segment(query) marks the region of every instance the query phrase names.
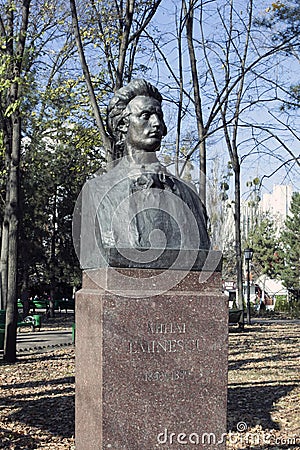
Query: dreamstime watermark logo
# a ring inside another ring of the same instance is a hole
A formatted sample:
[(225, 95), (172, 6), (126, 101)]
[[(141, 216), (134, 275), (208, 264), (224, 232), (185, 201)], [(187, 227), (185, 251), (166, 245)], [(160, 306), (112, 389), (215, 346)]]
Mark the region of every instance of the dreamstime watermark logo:
[[(168, 291), (184, 279), (194, 266), (198, 257), (198, 249), (201, 249), (203, 237), (195, 214), (181, 197), (179, 188), (170, 189), (166, 181), (166, 175), (162, 172), (154, 173), (160, 183), (165, 183), (166, 189), (148, 188), (154, 174), (141, 167), (129, 164), (126, 158), (122, 158), (113, 170), (102, 176), (95, 177), (87, 182), (83, 188), (75, 206), (73, 217), (73, 243), (82, 268), (86, 270), (87, 275), (100, 287), (117, 294), (121, 286), (127, 286), (130, 297), (152, 296)], [(222, 254), (208, 250), (202, 268), (200, 283), (207, 281), (210, 273), (216, 269)], [(140, 291), (140, 280), (128, 275), (119, 268), (123, 267), (134, 268), (156, 268), (161, 269), (148, 278), (143, 278), (143, 295)], [(96, 268), (109, 266), (114, 283), (108, 287), (106, 281), (98, 278)], [(124, 263), (114, 265), (110, 260), (113, 248), (113, 258), (118, 258)], [(182, 191), (192, 189), (181, 180)], [(161, 266), (155, 262), (164, 259), (165, 265)], [(170, 254), (169, 265), (165, 263)], [(172, 241), (176, 235), (176, 246)], [(124, 290), (121, 296), (127, 296)]]
[(193, 432), (189, 434), (182, 432), (178, 433), (170, 432), (166, 427), (163, 432), (160, 432), (157, 436), (157, 443), (161, 445), (167, 444), (172, 445), (172, 444), (189, 445), (189, 444), (193, 445), (206, 444), (215, 446), (224, 443), (226, 440), (226, 434), (222, 434), (218, 440), (216, 434), (212, 433), (201, 433)]
[(236, 428), (238, 432), (245, 432), (248, 428), (247, 423), (242, 421), (241, 421), (237, 423)]
[(200, 433), (196, 432), (187, 433), (183, 432), (176, 433), (171, 431), (166, 428), (161, 432), (157, 434), (156, 441), (158, 447), (166, 445), (211, 445), (215, 447), (223, 444), (226, 442), (229, 447), (232, 445), (236, 446), (237, 444), (250, 446), (267, 445), (277, 446), (296, 445), (300, 444), (300, 436), (287, 436), (281, 437), (264, 430), (247, 431), (248, 427), (246, 423), (241, 421), (236, 426), (237, 431), (230, 431), (219, 436), (212, 432), (204, 432)]
[(234, 445), (241, 444), (249, 446), (278, 446), (295, 445), (300, 444), (300, 436), (295, 435), (291, 436), (279, 436), (271, 432), (264, 430), (260, 428), (253, 430), (248, 430), (248, 426), (246, 422), (241, 421), (237, 423), (236, 427), (237, 431), (230, 431), (227, 433), (226, 440), (229, 446)]

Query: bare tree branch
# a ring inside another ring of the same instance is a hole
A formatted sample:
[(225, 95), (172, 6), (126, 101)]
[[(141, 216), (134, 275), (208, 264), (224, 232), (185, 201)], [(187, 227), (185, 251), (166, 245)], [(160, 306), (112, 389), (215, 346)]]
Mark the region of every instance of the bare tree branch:
[(86, 83), (95, 118), (98, 127), (101, 135), (102, 140), (108, 156), (108, 160), (112, 160), (111, 140), (106, 132), (97, 101), (91, 78), (88, 66), (86, 61), (79, 29), (77, 13), (76, 7), (75, 0), (70, 0), (70, 4), (72, 17), (72, 21), (74, 33), (75, 38), (78, 49), (81, 65)]

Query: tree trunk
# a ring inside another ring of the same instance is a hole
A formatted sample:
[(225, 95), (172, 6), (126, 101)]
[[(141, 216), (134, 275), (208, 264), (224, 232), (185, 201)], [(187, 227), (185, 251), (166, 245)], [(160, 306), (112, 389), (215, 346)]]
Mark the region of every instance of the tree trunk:
[(12, 363), (16, 361), (16, 345), (17, 323), (17, 316), (18, 312), (17, 307), (17, 263), (18, 247), (17, 243), (18, 237), (18, 224), (19, 190), (19, 164), (20, 156), (21, 134), (21, 121), (18, 109), (13, 115), (12, 120), (13, 127), (12, 138), (12, 153), (10, 170), (9, 175), (9, 186), (10, 196), (9, 209), (8, 256), (8, 272), (6, 322), (6, 327), (4, 349), (4, 360)]
[(187, 9), (185, 1), (183, 1), (183, 9), (185, 14), (186, 26), (186, 31), (188, 46), (194, 94), (194, 107), (196, 116), (199, 147), (199, 195), (204, 205), (206, 205), (206, 142), (204, 138), (206, 131), (204, 127), (204, 124), (202, 112), (202, 103), (200, 91), (198, 71), (193, 39), (194, 6), (194, 5), (190, 3), (188, 11)]
[[(9, 225), (9, 213), (10, 191), (10, 187), (9, 178), (7, 175), (6, 184), (6, 190), (5, 199), (4, 214), (2, 226), (1, 243), (0, 271), (1, 278), (0, 283), (1, 290), (0, 293), (0, 303), (1, 309), (6, 309), (7, 301), (8, 270), (8, 247), (9, 239), (8, 241)], [(12, 132), (11, 131), (11, 121), (7, 118), (3, 118), (2, 120), (3, 132), (6, 158), (6, 164), (7, 174), (10, 170), (11, 160)]]
[[(20, 82), (29, 16), (30, 0), (22, 0), (20, 7), (21, 20), (18, 24), (14, 14), (15, 10), (12, 6), (12, 2), (8, 2), (6, 22), (7, 30), (4, 27), (4, 23), (1, 18), (2, 31), (7, 35), (6, 44), (7, 42), (6, 50), (9, 62), (7, 66), (7, 81), (9, 81), (9, 87), (6, 92), (6, 109), (11, 107), (11, 111), (3, 116), (4, 124), (2, 127), (6, 132), (6, 138), (12, 139), (7, 147), (8, 165), (8, 192), (6, 198), (6, 206), (8, 238), (7, 273), (7, 292), (5, 338), (4, 347), (4, 359), (8, 362), (16, 362), (17, 305), (18, 236), (19, 192), (19, 168), (21, 145), (21, 122), (20, 103), (21, 99), (20, 86)], [(5, 255), (3, 252), (3, 263), (5, 264)]]
[(85, 56), (82, 42), (79, 29), (77, 13), (75, 0), (70, 0), (70, 4), (72, 19), (72, 23), (74, 34), (75, 39), (78, 50), (80, 61), (86, 84), (90, 101), (92, 106), (95, 118), (101, 137), (104, 147), (106, 151), (107, 160), (111, 161), (113, 158), (111, 146), (111, 140), (106, 132), (105, 128), (97, 101), (96, 96), (91, 78), (90, 72), (86, 60)]
[(52, 282), (53, 284), (50, 289), (49, 309), (49, 317), (54, 318), (55, 316), (55, 293), (56, 291), (55, 286), (53, 280)]
[(240, 194), (240, 167), (238, 162), (234, 167), (235, 187), (235, 211), (234, 215), (235, 223), (235, 230), (236, 262), (237, 284), (237, 304), (240, 309), (243, 305), (243, 265), (241, 243), (241, 225), (240, 227), (241, 219)]
[[(2, 227), (1, 246), (0, 275), (1, 273), (1, 299), (0, 306), (1, 310), (6, 309), (7, 301), (7, 294), (8, 272), (8, 231), (9, 233), (8, 226), (8, 218), (7, 211), (8, 199), (6, 202)], [(6, 195), (10, 194), (9, 193), (9, 188), (7, 187)]]
[(52, 228), (51, 245), (50, 262), (49, 267), (50, 265), (50, 274), (51, 284), (50, 289), (49, 312), (49, 316), (54, 319), (55, 314), (54, 299), (56, 287), (56, 263), (57, 265), (56, 256), (56, 251), (57, 229), (57, 189), (56, 187), (54, 198), (52, 216)]
[(5, 333), (4, 356), (4, 360), (11, 363), (16, 362), (16, 345), (17, 323), (17, 317), (18, 313), (17, 306), (17, 235), (18, 221), (14, 214), (10, 219), (9, 244), (9, 253), (8, 276), (7, 308), (6, 311), (6, 328)]

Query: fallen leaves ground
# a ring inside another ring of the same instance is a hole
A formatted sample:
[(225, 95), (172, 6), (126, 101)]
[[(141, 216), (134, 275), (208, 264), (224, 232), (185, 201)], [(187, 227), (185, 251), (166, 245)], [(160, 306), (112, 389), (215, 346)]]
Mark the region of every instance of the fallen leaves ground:
[(23, 449), (46, 449), (50, 450), (59, 449), (74, 449), (74, 349), (69, 349), (23, 357), (14, 366), (8, 365), (1, 365), (1, 384), (0, 443), (0, 449), (18, 450)]
[[(264, 325), (254, 325), (246, 328), (243, 333), (232, 329), (229, 336), (230, 348), (229, 363), (228, 449), (282, 450), (293, 449), (300, 449), (300, 419), (299, 356), (299, 339), (300, 323), (279, 323)], [(74, 440), (74, 348), (69, 347), (45, 353), (22, 356), (15, 365), (8, 365), (0, 362), (0, 449), (7, 450), (75, 449)]]
[(229, 372), (228, 449), (263, 449), (267, 450), (300, 449), (300, 390), (299, 381), (300, 357), (299, 341), (300, 323), (273, 324), (265, 325), (254, 325), (246, 328), (244, 333), (230, 333)]

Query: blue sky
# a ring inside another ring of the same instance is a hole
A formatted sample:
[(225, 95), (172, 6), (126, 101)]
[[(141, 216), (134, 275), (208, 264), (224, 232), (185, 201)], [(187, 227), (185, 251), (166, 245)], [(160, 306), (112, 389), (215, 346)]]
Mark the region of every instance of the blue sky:
[[(291, 184), (294, 190), (300, 190), (300, 178), (299, 167), (292, 163), (276, 171), (283, 163), (291, 158), (288, 148), (295, 156), (300, 156), (299, 116), (298, 112), (288, 111), (288, 115), (280, 110), (281, 102), (274, 99), (276, 96), (283, 98), (286, 94), (284, 89), (288, 90), (290, 85), (299, 81), (299, 62), (282, 53), (258, 66), (259, 76), (257, 80), (254, 73), (246, 80), (244, 97), (246, 105), (253, 98), (254, 104), (243, 113), (239, 131), (239, 139), (240, 153), (243, 157), (241, 178), (243, 195), (247, 196), (246, 182), (256, 177), (263, 178), (263, 187), (262, 192), (271, 192), (274, 184)], [(218, 41), (211, 54), (211, 65), (217, 76), (218, 81), (222, 82), (222, 44), (224, 47), (222, 24), (223, 17), (216, 12), (216, 6), (223, 7), (226, 2), (219, 0), (207, 3), (205, 19), (205, 36), (208, 48), (212, 42)], [(155, 19), (161, 31), (160, 45), (175, 73), (178, 66), (177, 51), (173, 40), (176, 33), (173, 17), (181, 3), (172, 0), (165, 0)], [(149, 68), (152, 64), (151, 76), (155, 79), (160, 80), (158, 84), (166, 98), (173, 95), (175, 84), (166, 67), (162, 61), (157, 65), (149, 60)], [(228, 153), (224, 140), (219, 132), (207, 141), (209, 168), (212, 161), (217, 158), (226, 165), (229, 158)], [(198, 56), (198, 66), (200, 82), (202, 90), (204, 115), (208, 117), (213, 86), (209, 81), (208, 77), (203, 81), (207, 74), (207, 70), (202, 60), (203, 52), (199, 51)], [(259, 29), (254, 29), (252, 47), (253, 51), (249, 53), (248, 59), (249, 63), (260, 53), (266, 52), (271, 43), (271, 35), (262, 36)], [(242, 31), (237, 38), (240, 24), (239, 20), (243, 20), (247, 15), (244, 1), (235, 1), (236, 9), (235, 17), (237, 32), (235, 43), (240, 45), (243, 39)], [(164, 109), (169, 132), (167, 139), (172, 143), (172, 129), (176, 124), (176, 109), (166, 101)], [(184, 75), (187, 89), (191, 89), (190, 78), (191, 78), (186, 45), (184, 41), (183, 46)], [(263, 1), (256, 1), (255, 17), (267, 17), (270, 13), (266, 11), (272, 2)], [(184, 131), (192, 134), (195, 129), (195, 124), (192, 119), (194, 112), (192, 107), (191, 114), (186, 116), (184, 124)], [(200, 41), (200, 27), (196, 24), (194, 29), (196, 38)], [(262, 132), (258, 133), (258, 128), (249, 128), (249, 124), (267, 128)], [(264, 99), (264, 103), (255, 104), (255, 97)], [(239, 69), (233, 52), (232, 63)], [(268, 87), (268, 79), (274, 82), (272, 88)], [(255, 140), (253, 136), (254, 129), (256, 134)], [(272, 132), (278, 139), (271, 136)], [(268, 100), (272, 97), (273, 101)]]

